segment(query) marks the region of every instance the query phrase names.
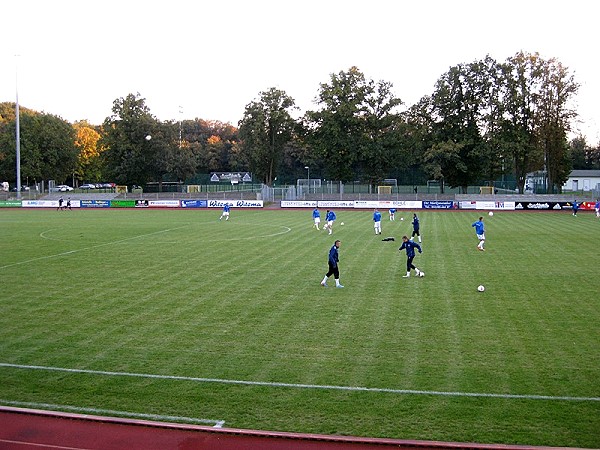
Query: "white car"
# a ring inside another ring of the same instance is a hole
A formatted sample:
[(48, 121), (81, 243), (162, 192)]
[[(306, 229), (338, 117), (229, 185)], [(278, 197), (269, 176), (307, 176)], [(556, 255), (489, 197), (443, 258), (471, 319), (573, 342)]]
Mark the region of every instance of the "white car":
[(73, 188), (67, 185), (58, 185), (57, 187), (56, 185), (56, 190), (60, 192), (64, 192), (73, 191)]
[(84, 190), (95, 189), (96, 187), (96, 185), (95, 184), (87, 183), (80, 186), (80, 189)]

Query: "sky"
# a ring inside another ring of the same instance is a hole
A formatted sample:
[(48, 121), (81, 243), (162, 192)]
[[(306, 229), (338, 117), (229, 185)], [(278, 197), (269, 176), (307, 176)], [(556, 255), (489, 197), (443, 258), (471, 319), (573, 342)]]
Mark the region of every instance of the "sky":
[(85, 120), (99, 125), (110, 115), (114, 100), (139, 93), (154, 116), (162, 121), (199, 119), (225, 121), (237, 126), (247, 104), (260, 98), (260, 93), (274, 87), (294, 98), (299, 114), (318, 108), (314, 101), (321, 83), (329, 83), (331, 76), (355, 66), (369, 79), (393, 83), (393, 93), (409, 107), (433, 92), (436, 80), (454, 66), (490, 56), (500, 62), (520, 51), (539, 54), (544, 59), (557, 58), (581, 84), (574, 105), (580, 116), (573, 130), (584, 135), (591, 146), (600, 142), (600, 61), (595, 48), (599, 40), (596, 3), (588, 0), (421, 0), (410, 2), (403, 0), (301, 0), (239, 0), (144, 2), (136, 0), (18, 0), (2, 4), (2, 41), (0, 45), (0, 102), (15, 102), (17, 92), (20, 106), (56, 115), (70, 122)]

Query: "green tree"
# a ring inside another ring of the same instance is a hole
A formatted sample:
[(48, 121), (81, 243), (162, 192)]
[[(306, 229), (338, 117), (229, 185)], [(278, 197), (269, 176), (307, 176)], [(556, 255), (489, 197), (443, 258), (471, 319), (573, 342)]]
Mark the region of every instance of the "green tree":
[(390, 82), (368, 80), (357, 67), (351, 67), (348, 71), (330, 75), (330, 84), (321, 83), (317, 99), (320, 110), (306, 112), (305, 119), (307, 131), (305, 140), (312, 150), (312, 160), (322, 161), (326, 174), (330, 178), (346, 181), (359, 179), (374, 183), (382, 180), (396, 167), (406, 165), (406, 154), (402, 152), (406, 128), (398, 109), (403, 102), (393, 94), (393, 86)]
[[(59, 117), (49, 114), (28, 113), (20, 115), (20, 132), (21, 180), (27, 179), (36, 181), (49, 180), (54, 180), (60, 183), (70, 182), (76, 168), (78, 152), (74, 144), (75, 133), (71, 125)], [(16, 126), (14, 120), (2, 125), (3, 130), (0, 134), (0, 175), (4, 178), (10, 180), (16, 180), (16, 139), (15, 132)]]
[(502, 115), (498, 135), (507, 156), (511, 160), (514, 170), (519, 192), (523, 192), (527, 173), (532, 171), (539, 170), (543, 167), (543, 155), (536, 141), (536, 100), (535, 93), (542, 74), (542, 62), (538, 55), (525, 54), (521, 52), (506, 60), (502, 65), (502, 96), (503, 102)]
[(536, 102), (536, 132), (538, 144), (544, 156), (544, 161), (547, 177), (547, 187), (549, 191), (560, 190), (568, 178), (572, 165), (567, 138), (567, 134), (571, 128), (570, 123), (576, 116), (576, 112), (569, 107), (570, 102), (578, 90), (579, 86), (574, 80), (568, 69), (555, 59), (542, 61), (542, 70), (537, 94), (535, 98)]
[(112, 115), (105, 120), (103, 126), (104, 133), (100, 144), (107, 149), (102, 153), (108, 173), (113, 180), (120, 184), (137, 184), (142, 185), (150, 181), (162, 181), (162, 177), (167, 171), (167, 152), (171, 146), (177, 145), (176, 137), (170, 126), (161, 123), (152, 115), (143, 98), (138, 94), (130, 94), (126, 97), (117, 99), (113, 102)]
[(273, 88), (259, 94), (260, 98), (246, 105), (244, 115), (240, 122), (239, 133), (242, 144), (242, 151), (247, 159), (254, 176), (268, 185), (272, 185), (282, 159), (285, 147), (292, 137), (295, 126), (295, 122), (291, 116), (290, 111), (295, 108), (294, 100), (283, 91)]
[(75, 145), (79, 152), (76, 172), (76, 176), (79, 181), (83, 181), (96, 182), (103, 181), (103, 166), (100, 154), (103, 148), (99, 145), (100, 137), (100, 133), (86, 122), (82, 122), (76, 122), (73, 126), (76, 134)]
[(367, 111), (367, 99), (373, 91), (373, 87), (367, 81), (363, 73), (356, 67), (351, 67), (348, 71), (331, 74), (330, 84), (321, 83), (316, 103), (322, 107), (319, 111), (307, 111), (305, 118), (309, 131), (307, 135), (308, 141), (315, 153), (315, 159), (323, 160), (326, 178), (344, 181), (358, 180), (362, 175), (362, 153), (368, 146), (368, 129), (366, 121)]
[[(486, 91), (486, 86), (481, 80), (486, 78), (477, 62), (470, 65), (459, 65), (453, 67), (437, 81), (435, 90), (431, 98), (432, 114), (434, 122), (432, 129), (434, 133), (434, 145), (428, 150), (429, 154), (435, 155), (436, 165), (426, 164), (430, 171), (436, 169), (429, 174), (435, 178), (441, 177), (450, 185), (454, 187), (460, 187), (464, 190), (479, 179), (482, 173), (482, 162), (488, 149), (480, 131), (482, 120), (482, 112), (485, 108), (482, 102), (482, 93)], [(445, 157), (439, 154), (445, 151), (452, 152)]]

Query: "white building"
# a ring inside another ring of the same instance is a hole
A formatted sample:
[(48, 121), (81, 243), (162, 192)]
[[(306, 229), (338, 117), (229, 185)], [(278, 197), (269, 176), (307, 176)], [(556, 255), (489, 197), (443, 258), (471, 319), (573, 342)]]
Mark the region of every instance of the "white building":
[(568, 191), (576, 192), (581, 191), (586, 192), (595, 191), (600, 191), (600, 170), (573, 170), (562, 188), (563, 192)]

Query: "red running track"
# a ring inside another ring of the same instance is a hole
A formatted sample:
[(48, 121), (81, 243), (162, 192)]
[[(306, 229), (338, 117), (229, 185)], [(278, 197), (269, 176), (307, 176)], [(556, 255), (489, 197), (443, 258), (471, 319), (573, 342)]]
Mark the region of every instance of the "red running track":
[(386, 439), (379, 439), (254, 431), (125, 419), (53, 412), (0, 406), (0, 450), (41, 450), (45, 449), (94, 450), (204, 450), (247, 450), (251, 449), (270, 450), (331, 450), (416, 449), (459, 449), (520, 450), (543, 449), (538, 447), (451, 443)]

